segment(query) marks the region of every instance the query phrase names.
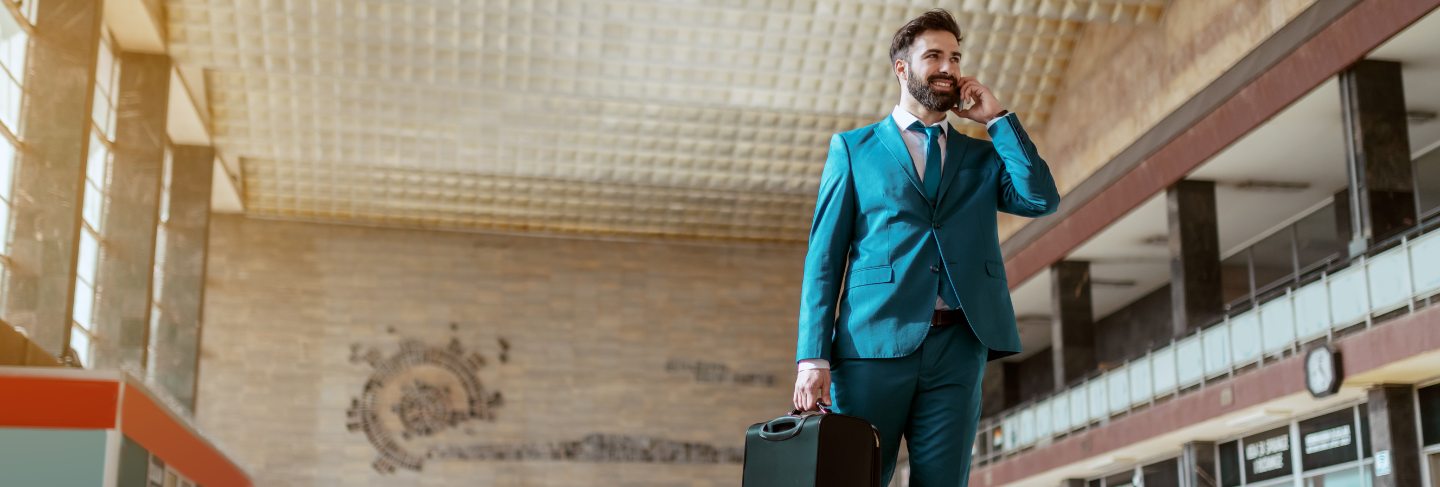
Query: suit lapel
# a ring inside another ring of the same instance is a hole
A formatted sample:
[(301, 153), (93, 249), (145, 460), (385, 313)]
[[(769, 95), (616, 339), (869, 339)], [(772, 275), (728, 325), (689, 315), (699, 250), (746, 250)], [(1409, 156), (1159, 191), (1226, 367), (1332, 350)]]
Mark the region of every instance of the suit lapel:
[(948, 128), (945, 160), (942, 167), (941, 183), (938, 192), (937, 201), (943, 201), (948, 189), (954, 185), (955, 175), (960, 171), (960, 165), (964, 163), (964, 154), (968, 146), (962, 139), (961, 135), (951, 126), (947, 123)]
[(889, 152), (896, 163), (900, 165), (902, 170), (915, 190), (919, 193), (921, 197), (925, 199), (925, 192), (914, 167), (914, 163), (895, 123), (892, 117), (887, 115), (883, 121), (875, 128), (879, 139)]

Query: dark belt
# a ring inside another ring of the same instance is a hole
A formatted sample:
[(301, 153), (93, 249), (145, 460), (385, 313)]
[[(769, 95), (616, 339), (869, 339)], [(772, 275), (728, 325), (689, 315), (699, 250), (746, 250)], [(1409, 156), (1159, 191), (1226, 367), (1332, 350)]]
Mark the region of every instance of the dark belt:
[(936, 327), (940, 327), (954, 325), (967, 324), (968, 322), (963, 310), (955, 309), (951, 310), (935, 310), (932, 315), (931, 326)]

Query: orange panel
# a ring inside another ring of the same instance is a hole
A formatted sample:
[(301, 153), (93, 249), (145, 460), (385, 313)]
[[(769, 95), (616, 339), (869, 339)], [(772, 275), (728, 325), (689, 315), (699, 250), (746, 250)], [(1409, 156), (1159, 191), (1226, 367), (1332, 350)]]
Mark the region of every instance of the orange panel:
[(11, 427), (73, 428), (80, 429), (110, 429), (115, 426), (116, 410), (119, 392), (119, 384), (113, 381), (79, 380), (48, 377), (0, 376), (0, 415), (0, 426)]
[(208, 443), (194, 434), (186, 427), (178, 422), (161, 406), (138, 388), (129, 387), (122, 401), (120, 431), (196, 483), (210, 487), (248, 487), (252, 485), (247, 475)]

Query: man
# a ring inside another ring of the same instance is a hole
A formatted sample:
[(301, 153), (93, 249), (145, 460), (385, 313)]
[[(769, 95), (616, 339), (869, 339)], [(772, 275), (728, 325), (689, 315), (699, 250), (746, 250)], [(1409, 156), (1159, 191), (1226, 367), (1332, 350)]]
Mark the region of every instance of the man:
[[(890, 50), (891, 64), (900, 88), (900, 101), (891, 114), (874, 124), (833, 136), (820, 184), (804, 269), (797, 352), (798, 372), (793, 401), (796, 409), (811, 410), (819, 403), (832, 404), (835, 412), (862, 417), (876, 426), (881, 435), (884, 483), (892, 477), (902, 435), (908, 443), (912, 486), (965, 486), (980, 408), (980, 383), (987, 360), (1019, 352), (1020, 345), (997, 236), (996, 210), (1028, 217), (1047, 215), (1056, 209), (1060, 198), (1048, 169), (1014, 115), (1007, 112), (989, 89), (973, 78), (959, 76), (961, 30), (948, 12), (936, 9), (911, 20), (896, 32)], [(946, 124), (946, 112), (986, 125), (991, 142), (964, 137)]]

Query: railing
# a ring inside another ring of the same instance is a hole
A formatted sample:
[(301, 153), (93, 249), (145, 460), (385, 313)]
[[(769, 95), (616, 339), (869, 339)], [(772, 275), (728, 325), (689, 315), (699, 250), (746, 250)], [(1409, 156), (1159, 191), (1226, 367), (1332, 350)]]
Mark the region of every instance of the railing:
[(1362, 256), (1322, 272), (1316, 280), (1288, 289), (1283, 294), (1230, 317), (1214, 326), (1176, 340), (1113, 369), (1029, 403), (1008, 410), (980, 425), (974, 458), (977, 463), (988, 463), (1008, 455), (1102, 423), (1112, 417), (1153, 404), (1156, 400), (1232, 376), (1237, 370), (1300, 350), (1304, 344), (1321, 339), (1330, 340), (1337, 331), (1360, 325), (1373, 326), (1373, 318), (1405, 308), (1413, 309), (1416, 302), (1440, 292), (1440, 231), (1428, 228), (1403, 235), (1394, 246), (1370, 256)]

